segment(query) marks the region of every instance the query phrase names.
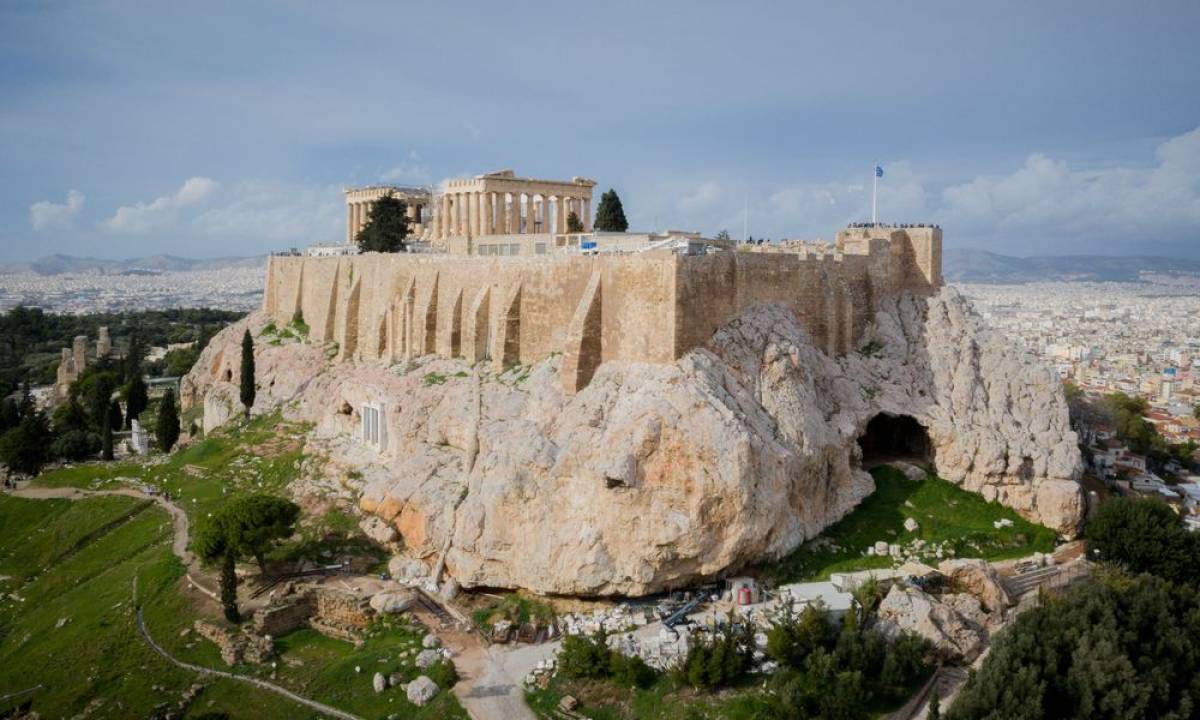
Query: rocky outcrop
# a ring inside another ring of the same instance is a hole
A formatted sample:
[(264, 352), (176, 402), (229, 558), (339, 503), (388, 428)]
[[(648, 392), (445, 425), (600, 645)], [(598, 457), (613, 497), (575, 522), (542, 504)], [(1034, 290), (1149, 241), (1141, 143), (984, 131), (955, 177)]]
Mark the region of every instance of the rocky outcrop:
[(976, 615), (980, 612), (978, 601), (969, 595), (953, 598), (951, 603), (944, 603), (919, 589), (898, 584), (893, 586), (878, 608), (877, 615), (877, 627), (886, 634), (893, 635), (903, 631), (911, 632), (929, 641), (940, 656), (946, 660), (969, 662), (975, 659), (982, 649), (987, 636), (982, 627), (953, 606), (966, 601), (969, 615)]
[(938, 569), (950, 582), (978, 599), (988, 612), (1001, 614), (1014, 603), (1003, 583), (999, 574), (991, 564), (981, 559), (953, 559), (939, 563)]
[[(360, 507), (396, 528), (410, 557), (445, 572), (464, 586), (521, 587), (552, 594), (641, 594), (720, 575), (738, 566), (782, 556), (845, 514), (874, 489), (861, 465), (858, 440), (877, 413), (912, 417), (924, 427), (939, 475), (1014, 508), (1023, 515), (1072, 535), (1080, 518), (1079, 457), (1057, 378), (984, 331), (955, 290), (945, 289), (930, 299), (907, 297), (883, 303), (859, 351), (832, 358), (816, 347), (795, 317), (781, 306), (759, 305), (717, 332), (706, 347), (690, 352), (674, 364), (605, 363), (577, 395), (563, 395), (558, 358), (497, 373), (456, 360), (426, 357), (386, 367), (373, 363), (329, 363), (322, 348), (298, 343), (257, 343), (258, 390), (255, 412), (279, 405), (286, 414), (316, 423), (309, 442), (339, 465), (359, 471)], [(244, 328), (261, 329), (262, 318), (254, 314), (215, 337), (184, 384), (185, 402), (196, 402), (237, 383), (237, 348)], [(367, 404), (382, 408), (385, 428), (379, 447), (361, 442), (360, 411)]]

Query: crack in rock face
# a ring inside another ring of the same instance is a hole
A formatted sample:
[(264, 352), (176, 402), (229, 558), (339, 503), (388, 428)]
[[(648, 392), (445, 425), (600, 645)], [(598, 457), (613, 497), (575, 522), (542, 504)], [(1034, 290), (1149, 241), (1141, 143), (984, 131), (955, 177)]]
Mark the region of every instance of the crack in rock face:
[[(327, 362), (323, 349), (313, 345), (256, 343), (257, 376), (274, 380), (257, 395), (256, 410), (280, 406), (286, 417), (314, 422), (308, 449), (329, 456), (332, 467), (355, 471), (359, 508), (396, 528), (410, 557), (435, 565), (445, 551), (445, 571), (465, 587), (507, 587), (570, 595), (639, 595), (710, 579), (747, 564), (782, 557), (845, 515), (875, 489), (862, 453), (918, 453), (946, 479), (1070, 536), (1082, 518), (1081, 461), (1058, 376), (983, 327), (964, 299), (950, 287), (929, 298), (904, 296), (883, 302), (856, 350), (834, 358), (819, 349), (792, 313), (778, 305), (756, 305), (672, 365), (606, 362), (578, 395), (562, 394), (558, 356), (501, 375), (455, 360), (428, 356), (390, 368), (373, 363)], [(184, 382), (184, 402), (205, 404), (206, 428), (236, 415), (236, 380), (223, 377), (225, 358), (236, 358), (243, 329), (259, 330), (266, 320), (256, 313), (218, 334)], [(386, 448), (361, 443), (359, 407), (381, 407)]]

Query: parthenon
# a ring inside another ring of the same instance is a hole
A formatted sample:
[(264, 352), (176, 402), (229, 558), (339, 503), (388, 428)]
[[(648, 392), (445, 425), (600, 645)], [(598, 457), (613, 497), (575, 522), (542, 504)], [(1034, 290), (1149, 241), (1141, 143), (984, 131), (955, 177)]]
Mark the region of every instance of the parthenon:
[(423, 237), (425, 230), (425, 224), (431, 212), (431, 192), (425, 188), (387, 185), (375, 185), (361, 188), (348, 188), (344, 190), (346, 206), (346, 244), (352, 243), (369, 219), (371, 206), (380, 198), (386, 195), (391, 195), (405, 202), (411, 233), (417, 237)]
[(433, 240), (444, 240), (454, 236), (476, 237), (490, 235), (547, 233), (561, 234), (566, 232), (568, 215), (574, 212), (583, 225), (584, 232), (590, 232), (591, 198), (594, 181), (579, 177), (566, 181), (546, 180), (516, 177), (512, 170), (504, 170), (464, 179), (450, 180), (437, 200), (438, 208), (433, 226)]
[(591, 199), (595, 181), (577, 176), (567, 180), (549, 180), (517, 177), (511, 169), (471, 177), (451, 180), (436, 194), (428, 188), (381, 185), (346, 189), (346, 244), (352, 243), (369, 218), (371, 205), (381, 197), (390, 194), (406, 203), (411, 235), (441, 245), (454, 236), (472, 238), (493, 235), (562, 234), (567, 232), (567, 219), (572, 212), (579, 218), (584, 232), (591, 232)]

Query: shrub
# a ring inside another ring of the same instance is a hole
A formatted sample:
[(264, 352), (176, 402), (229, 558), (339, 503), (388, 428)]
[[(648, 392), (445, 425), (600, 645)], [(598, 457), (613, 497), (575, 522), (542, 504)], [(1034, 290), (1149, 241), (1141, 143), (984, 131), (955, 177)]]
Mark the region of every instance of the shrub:
[(447, 690), (453, 687), (459, 681), (459, 676), (455, 667), (451, 661), (447, 659), (443, 659), (426, 668), (425, 674), (443, 690)]
[(704, 639), (694, 635), (690, 642), (688, 654), (680, 670), (684, 682), (697, 688), (712, 689), (731, 685), (742, 679), (752, 666), (755, 647), (753, 629), (749, 626), (735, 626), (730, 622), (720, 633), (711, 639)]
[(807, 606), (798, 616), (788, 609), (775, 621), (767, 634), (768, 641), (766, 653), (771, 659), (783, 666), (800, 669), (808, 655), (818, 648), (831, 649), (836, 639), (835, 631), (829, 620), (823, 607), (818, 603)]
[(74, 461), (81, 460), (95, 455), (101, 450), (101, 438), (97, 434), (81, 430), (70, 430), (57, 437), (51, 447), (51, 453), (56, 457)]
[(606, 644), (606, 638), (603, 632), (591, 637), (573, 635), (565, 638), (558, 658), (558, 670), (568, 678), (606, 678), (610, 671), (609, 657), (610, 651)]

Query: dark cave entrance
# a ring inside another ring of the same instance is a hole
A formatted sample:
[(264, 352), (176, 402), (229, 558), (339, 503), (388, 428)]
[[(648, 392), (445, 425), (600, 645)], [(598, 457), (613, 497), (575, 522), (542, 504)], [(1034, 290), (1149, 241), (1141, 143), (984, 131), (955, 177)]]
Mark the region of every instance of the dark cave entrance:
[(858, 441), (862, 456), (862, 466), (866, 469), (895, 460), (903, 460), (924, 466), (932, 461), (932, 445), (925, 427), (911, 416), (880, 413), (871, 419)]

